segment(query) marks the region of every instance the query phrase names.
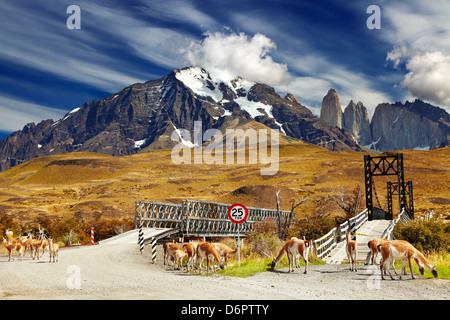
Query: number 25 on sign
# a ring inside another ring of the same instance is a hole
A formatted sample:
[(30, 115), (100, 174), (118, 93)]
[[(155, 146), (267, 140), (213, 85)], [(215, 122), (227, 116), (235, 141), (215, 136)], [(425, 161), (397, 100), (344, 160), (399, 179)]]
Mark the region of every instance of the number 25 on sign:
[(231, 221), (237, 224), (243, 223), (247, 218), (248, 216), (248, 212), (247, 208), (244, 205), (237, 203), (231, 206), (228, 211), (228, 216)]
[[(248, 216), (248, 211), (246, 207), (242, 204), (236, 203), (231, 206), (228, 210), (228, 216), (230, 220), (234, 223), (239, 224), (244, 223)], [(238, 225), (238, 240), (237, 244), (238, 254), (238, 264), (240, 268), (240, 228)]]

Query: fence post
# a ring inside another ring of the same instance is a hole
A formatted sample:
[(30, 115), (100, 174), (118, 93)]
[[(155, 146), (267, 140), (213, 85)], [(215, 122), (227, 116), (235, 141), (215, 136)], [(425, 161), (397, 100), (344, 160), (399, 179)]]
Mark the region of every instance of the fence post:
[(153, 236), (151, 240), (152, 252), (152, 263), (155, 264), (156, 262), (156, 238), (154, 237)]
[(91, 227), (91, 245), (94, 245), (94, 227)]
[(144, 249), (144, 245), (143, 228), (142, 230), (143, 225), (143, 221), (141, 219), (139, 226), (138, 241), (139, 247), (140, 245), (140, 249), (141, 255)]

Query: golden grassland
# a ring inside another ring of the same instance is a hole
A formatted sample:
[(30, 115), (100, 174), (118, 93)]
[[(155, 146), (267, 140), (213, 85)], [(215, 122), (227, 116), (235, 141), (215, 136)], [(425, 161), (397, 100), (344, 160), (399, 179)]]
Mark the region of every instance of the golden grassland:
[[(0, 174), (0, 215), (5, 213), (23, 223), (35, 221), (37, 216), (90, 218), (94, 216), (117, 218), (134, 218), (135, 200), (156, 201), (178, 203), (183, 199), (200, 199), (227, 203), (242, 202), (248, 206), (275, 208), (275, 191), (281, 189), (280, 204), (282, 209), (290, 210), (292, 200), (311, 199), (318, 200), (315, 209), (339, 213), (339, 208), (331, 196), (341, 193), (345, 196), (350, 196), (354, 188), (361, 183), (363, 176), (363, 152), (331, 152), (310, 144), (300, 143), (286, 143), (280, 145), (280, 160), (278, 173), (271, 176), (260, 175), (261, 164), (222, 164), (218, 165), (196, 164), (174, 164), (171, 159), (171, 150), (160, 150), (128, 156), (116, 157), (93, 153), (72, 153), (38, 158), (12, 168)], [(449, 215), (450, 195), (450, 148), (442, 148), (429, 151), (401, 150), (404, 154), (405, 180), (412, 180), (414, 185), (414, 201), (417, 214), (424, 214), (432, 209), (439, 214)], [(382, 206), (385, 202), (386, 179), (375, 179), (376, 187)], [(299, 214), (307, 214), (311, 207), (299, 206)]]

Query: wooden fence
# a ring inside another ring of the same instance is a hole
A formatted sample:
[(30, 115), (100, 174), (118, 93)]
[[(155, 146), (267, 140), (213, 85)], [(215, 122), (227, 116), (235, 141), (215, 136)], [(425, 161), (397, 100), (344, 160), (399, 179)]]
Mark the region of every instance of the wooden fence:
[(315, 254), (320, 259), (324, 257), (330, 253), (337, 245), (341, 241), (345, 240), (345, 234), (349, 229), (351, 233), (354, 232), (360, 228), (368, 219), (368, 210), (366, 209), (357, 215), (351, 218), (347, 221), (329, 231), (327, 234), (320, 238), (312, 241)]

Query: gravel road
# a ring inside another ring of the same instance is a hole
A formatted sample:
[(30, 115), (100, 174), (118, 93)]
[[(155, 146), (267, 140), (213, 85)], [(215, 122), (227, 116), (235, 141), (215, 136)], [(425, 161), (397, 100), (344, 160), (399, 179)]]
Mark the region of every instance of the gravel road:
[(94, 246), (75, 247), (60, 249), (58, 263), (48, 263), (48, 253), (39, 261), (33, 261), (28, 255), (21, 261), (8, 262), (8, 257), (4, 255), (0, 256), (0, 299), (179, 299), (183, 300), (210, 299), (230, 300), (241, 299), (260, 299), (268, 300), (287, 299), (449, 299), (450, 280), (437, 279), (421, 279), (411, 280), (409, 275), (404, 281), (380, 280), (378, 270), (370, 266), (360, 265), (357, 273), (348, 271), (348, 265), (332, 265), (310, 266), (308, 274), (304, 275), (301, 270), (288, 275), (287, 269), (263, 273), (247, 278), (233, 278), (215, 275), (211, 276), (201, 276), (175, 270), (162, 264), (162, 246), (158, 246), (158, 261), (155, 265), (150, 262), (150, 251), (148, 246), (142, 255), (136, 243), (136, 235)]

